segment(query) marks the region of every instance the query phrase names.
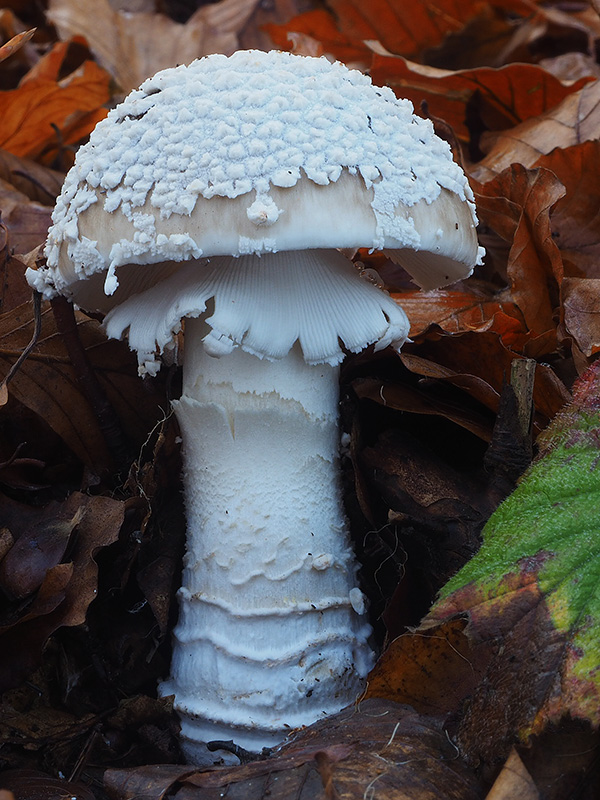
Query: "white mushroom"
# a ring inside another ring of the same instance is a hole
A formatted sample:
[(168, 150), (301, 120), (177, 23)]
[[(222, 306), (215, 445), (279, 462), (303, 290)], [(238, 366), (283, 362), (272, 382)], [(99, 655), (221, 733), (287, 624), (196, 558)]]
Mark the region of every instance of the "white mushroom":
[(402, 345), (409, 329), (405, 315), (389, 296), (363, 277), (337, 248), (383, 248), (407, 267), (419, 284), (429, 289), (468, 276), (479, 257), (472, 194), (447, 145), (435, 136), (430, 123), (413, 115), (411, 105), (338, 63), (284, 53), (247, 51), (228, 57), (217, 55), (156, 74), (107, 115), (78, 154), (56, 206), (47, 245), (47, 269), (27, 272), (30, 283), (48, 297), (61, 292), (85, 309), (106, 312), (105, 329), (112, 338), (128, 334), (130, 347), (138, 352), (140, 371), (154, 374), (185, 317), (183, 394), (174, 404), (182, 433), (188, 538), (170, 678), (161, 687), (162, 694), (174, 694), (188, 756), (193, 761), (204, 741), (230, 738), (251, 750), (279, 742), (288, 731), (341, 708), (356, 699), (372, 661), (368, 624), (347, 534), (338, 473), (338, 367), (347, 351)]

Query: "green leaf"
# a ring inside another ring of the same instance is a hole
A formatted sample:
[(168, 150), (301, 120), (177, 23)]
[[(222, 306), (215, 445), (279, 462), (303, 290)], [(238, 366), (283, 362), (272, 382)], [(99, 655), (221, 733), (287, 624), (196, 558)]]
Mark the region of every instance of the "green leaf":
[[(495, 701), (501, 705), (504, 701), (502, 683), (512, 682), (513, 697), (505, 701), (516, 732), (525, 737), (567, 714), (600, 725), (600, 362), (596, 361), (577, 383), (572, 403), (557, 416), (542, 438), (540, 456), (525, 474), (516, 490), (503, 502), (484, 527), (482, 547), (476, 556), (448, 582), (424, 624), (431, 626), (464, 612), (470, 621), (466, 632), (473, 645), (494, 642), (495, 652), (488, 669), (488, 688), (479, 688), (479, 705), (493, 701), (489, 686), (494, 683)], [(514, 686), (519, 686), (521, 699), (515, 699)]]

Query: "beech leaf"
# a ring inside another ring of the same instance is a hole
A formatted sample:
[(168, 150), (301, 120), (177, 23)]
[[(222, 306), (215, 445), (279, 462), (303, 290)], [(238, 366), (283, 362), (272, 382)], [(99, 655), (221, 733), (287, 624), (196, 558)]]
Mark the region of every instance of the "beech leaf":
[[(458, 615), (466, 615), (469, 623), (465, 633), (473, 646), (493, 646), (485, 679), (478, 686), (462, 724), (461, 739), (472, 756), (487, 754), (516, 736), (527, 737), (542, 730), (549, 723), (557, 723), (566, 715), (600, 726), (600, 676), (597, 666), (600, 659), (600, 461), (598, 443), (600, 431), (600, 361), (596, 361), (576, 384), (573, 402), (560, 413), (541, 438), (541, 454), (514, 492), (500, 506), (484, 527), (482, 549), (445, 587), (423, 626), (426, 631)], [(493, 643), (503, 642), (499, 651)]]
[(559, 302), (558, 290), (563, 276), (562, 260), (557, 246), (552, 237), (549, 212), (565, 192), (564, 187), (553, 173), (545, 169), (526, 170), (521, 164), (513, 164), (493, 180), (476, 187), (477, 208), (481, 219), (510, 244), (507, 267), (512, 289), (511, 296), (521, 311), (530, 330), (538, 335), (555, 330), (554, 311)]
[(108, 0), (78, 0), (77, 4), (69, 0), (50, 0), (48, 18), (56, 27), (62, 40), (78, 34), (84, 36), (100, 64), (115, 78), (124, 93), (136, 88), (148, 77), (162, 69), (190, 62), (203, 55), (221, 52), (229, 54), (238, 48), (238, 35), (259, 0), (226, 0), (202, 6), (183, 24), (176, 22), (165, 15), (151, 12), (124, 12), (113, 8)]
[[(0, 93), (2, 112), (0, 119), (0, 147), (20, 157), (37, 158), (57, 147), (57, 129), (62, 137), (62, 143), (74, 143), (90, 132), (98, 121), (107, 114), (100, 108), (109, 98), (109, 75), (94, 62), (86, 61), (82, 66), (61, 80), (50, 79), (45, 76), (24, 81), (18, 88)], [(65, 46), (58, 45), (62, 53)]]
[(494, 134), (488, 145), (486, 157), (470, 170), (470, 174), (480, 181), (488, 180), (496, 173), (500, 172), (516, 162), (526, 166), (533, 166), (542, 155), (546, 155), (557, 147), (565, 148), (579, 144), (584, 141), (596, 139), (600, 125), (600, 79), (587, 84), (578, 91), (570, 94), (555, 107), (508, 130)]
[(430, 113), (451, 125), (456, 135), (464, 141), (469, 141), (470, 133), (467, 124), (467, 115), (472, 126), (474, 114), (480, 119), (479, 126), (494, 131), (509, 129), (554, 107), (566, 97), (579, 89), (592, 78), (584, 78), (568, 86), (539, 66), (531, 64), (510, 64), (500, 68), (480, 67), (475, 69), (452, 71), (415, 63), (401, 57), (386, 56), (375, 53), (370, 73), (375, 84), (390, 86), (398, 96), (410, 99), (417, 111), (425, 99)]

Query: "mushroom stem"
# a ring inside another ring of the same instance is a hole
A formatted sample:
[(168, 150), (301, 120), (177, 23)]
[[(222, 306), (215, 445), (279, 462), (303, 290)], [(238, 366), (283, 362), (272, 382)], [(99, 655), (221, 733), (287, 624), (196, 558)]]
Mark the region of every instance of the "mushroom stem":
[(338, 468), (338, 367), (306, 364), (298, 344), (280, 361), (268, 361), (237, 349), (224, 358), (212, 358), (205, 351), (201, 341), (209, 329), (202, 320), (187, 319), (183, 395), (174, 405), (183, 436), (184, 479), (188, 538), (180, 600), (180, 617), (175, 633), (171, 678), (161, 686), (162, 695), (174, 694), (188, 758), (193, 761), (199, 742), (234, 738), (237, 745), (254, 750), (281, 742), (289, 730), (337, 711), (357, 698), (372, 661), (362, 595), (357, 586), (356, 565), (346, 530)]

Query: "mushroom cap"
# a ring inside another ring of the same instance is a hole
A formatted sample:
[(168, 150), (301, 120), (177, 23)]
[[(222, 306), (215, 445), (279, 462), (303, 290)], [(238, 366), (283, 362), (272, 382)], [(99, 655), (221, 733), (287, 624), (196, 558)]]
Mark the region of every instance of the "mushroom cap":
[[(231, 56), (213, 55), (154, 75), (107, 115), (78, 153), (55, 206), (46, 246), (47, 267), (26, 273), (31, 285), (48, 297), (62, 292), (83, 308), (106, 313), (106, 331), (113, 337), (129, 331), (130, 346), (137, 350), (141, 371), (155, 372), (159, 365), (154, 352), (169, 347), (184, 317), (197, 317), (213, 307), (205, 348), (215, 356), (239, 346), (263, 358), (281, 358), (298, 339), (308, 362), (339, 364), (346, 349), (357, 351), (368, 345), (401, 345), (410, 327), (402, 310), (383, 292), (346, 270), (337, 249), (366, 247), (385, 251), (405, 265), (422, 288), (438, 287), (468, 276), (480, 258), (472, 191), (461, 168), (453, 161), (449, 145), (436, 136), (430, 122), (414, 115), (410, 101), (397, 99), (390, 89), (373, 86), (368, 77), (341, 64), (284, 52), (240, 51)], [(295, 282), (296, 303), (287, 304), (278, 270), (307, 273)], [(351, 294), (344, 312), (339, 311), (341, 291)], [(265, 301), (260, 294), (267, 286), (277, 300)], [(313, 303), (317, 273), (322, 302)], [(302, 258), (301, 253), (319, 254), (317, 260)], [(309, 331), (323, 332), (318, 343)]]
[[(146, 81), (97, 125), (88, 144), (80, 149), (56, 205), (46, 247), (47, 269), (29, 275), (29, 281), (48, 296), (60, 292), (77, 299), (77, 282), (96, 272), (106, 273), (104, 292), (109, 297), (118, 286), (117, 270), (125, 264), (155, 264), (222, 255), (237, 255), (315, 248), (367, 248), (388, 250), (395, 260), (405, 261), (417, 282), (425, 288), (434, 288), (468, 276), (479, 257), (473, 196), (462, 169), (452, 160), (449, 146), (435, 135), (431, 123), (414, 115), (410, 101), (397, 99), (389, 88), (373, 86), (368, 77), (341, 64), (285, 52), (239, 51), (230, 56), (212, 55), (185, 66), (164, 70)], [(103, 297), (97, 308), (110, 308)]]

